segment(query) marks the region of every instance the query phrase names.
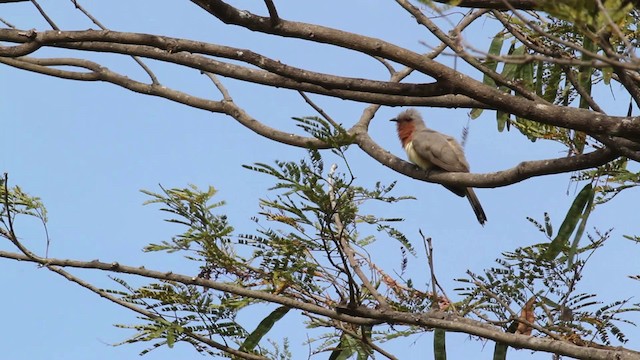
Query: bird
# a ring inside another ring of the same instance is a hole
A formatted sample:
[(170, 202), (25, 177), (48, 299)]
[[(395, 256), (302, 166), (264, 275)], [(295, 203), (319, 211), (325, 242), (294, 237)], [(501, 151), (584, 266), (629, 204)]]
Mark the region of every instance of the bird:
[[(462, 146), (452, 137), (429, 128), (425, 124), (420, 113), (412, 108), (400, 113), (397, 117), (390, 120), (396, 123), (398, 136), (409, 160), (423, 170), (438, 170), (446, 172), (470, 172), (469, 165), (465, 157)], [(459, 186), (443, 185), (458, 196), (467, 198), (474, 212), (479, 223), (484, 226), (487, 218), (479, 200), (472, 188)]]

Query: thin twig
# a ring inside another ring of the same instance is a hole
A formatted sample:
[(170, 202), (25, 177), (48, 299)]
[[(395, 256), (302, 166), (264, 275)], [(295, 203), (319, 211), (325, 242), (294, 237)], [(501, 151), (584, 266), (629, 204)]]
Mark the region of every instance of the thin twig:
[(374, 59), (378, 61), (387, 69), (390, 74), (390, 75), (394, 75), (396, 71), (392, 64), (384, 58), (376, 56), (373, 56)]
[(531, 28), (534, 32), (545, 37), (554, 42), (560, 44), (564, 45), (572, 49), (580, 52), (590, 57), (590, 58), (597, 59), (605, 63), (615, 67), (620, 67), (622, 64), (607, 57), (602, 56), (596, 53), (587, 50), (583, 47), (572, 42), (564, 40), (549, 33), (536, 24), (531, 22), (527, 19), (516, 9), (506, 0), (502, 0), (505, 6), (509, 7), (513, 14), (521, 21)]
[(0, 17), (0, 22), (4, 24), (8, 27), (14, 29), (16, 29), (16, 27), (12, 24)]
[[(105, 26), (96, 18), (83, 7), (79, 4), (77, 0), (71, 0), (75, 7), (91, 20), (93, 23), (103, 30), (108, 30), (106, 26)], [(151, 80), (153, 84), (158, 85), (160, 84), (156, 76), (150, 68), (137, 56), (131, 56), (138, 65), (147, 73)]]
[(31, 0), (31, 2), (36, 8), (39, 12), (54, 30), (60, 30), (56, 24), (53, 21), (46, 13), (36, 0)]
[[(425, 27), (434, 35), (451, 49), (461, 58), (466, 62), (492, 79), (497, 84), (505, 86), (520, 94), (528, 99), (538, 101), (539, 97), (535, 93), (516, 83), (505, 78), (504, 76), (489, 68), (475, 57), (470, 55), (461, 44), (461, 35), (454, 32), (446, 34), (419, 9), (407, 0), (397, 0), (395, 1), (408, 12), (415, 17), (417, 21)], [(490, 12), (485, 9), (478, 11), (477, 16)]]
[(431, 279), (432, 289), (432, 300), (431, 309), (439, 309), (438, 302), (437, 283), (434, 266), (433, 259), (433, 249), (431, 239), (430, 237), (425, 237), (425, 236), (420, 229), (419, 234), (421, 235), (425, 249), (428, 261), (428, 265)]
[(266, 6), (268, 10), (270, 17), (270, 21), (272, 26), (277, 26), (280, 21), (280, 19), (276, 9), (275, 5), (272, 0), (264, 0)]
[(233, 100), (225, 86), (220, 82), (218, 78), (215, 74), (208, 72), (202, 71), (201, 73), (205, 75), (210, 78), (216, 87), (220, 92), (222, 94), (223, 98), (224, 101), (233, 102)]
[(340, 128), (340, 124), (333, 120), (333, 118), (328, 115), (321, 107), (316, 104), (302, 91), (298, 90), (298, 92), (303, 98), (307, 104), (308, 104), (315, 110), (325, 119), (330, 123), (336, 128)]
[[(362, 127), (367, 130), (371, 121), (381, 106), (377, 104), (372, 104), (364, 110), (357, 124), (352, 128)], [(468, 26), (475, 20), (486, 12), (482, 11), (474, 11), (476, 12), (471, 12), (464, 17), (452, 31), (453, 32), (460, 32)], [(401, 70), (392, 72), (389, 82), (400, 82), (412, 73), (415, 69), (410, 67), (406, 67)], [(438, 46), (434, 47), (432, 51), (424, 56), (429, 59), (434, 59), (442, 53), (447, 47), (446, 43), (441, 42)]]
[(567, 77), (571, 83), (581, 96), (588, 104), (594, 111), (605, 114), (604, 110), (597, 104), (593, 98), (581, 84), (579, 83), (571, 69), (565, 66), (563, 69)]
[[(433, 252), (432, 241), (431, 237), (425, 237), (420, 229), (419, 232), (423, 240), (428, 259), (428, 264), (430, 271), (431, 275), (432, 285), (434, 296), (434, 301), (436, 305), (432, 304), (432, 308), (436, 308), (440, 309), (440, 300), (446, 301), (447, 306), (451, 306), (451, 310), (455, 310), (455, 306), (450, 300), (443, 287), (439, 283), (435, 274), (435, 268), (433, 258)], [(436, 287), (442, 293), (442, 297), (436, 297), (437, 293)]]

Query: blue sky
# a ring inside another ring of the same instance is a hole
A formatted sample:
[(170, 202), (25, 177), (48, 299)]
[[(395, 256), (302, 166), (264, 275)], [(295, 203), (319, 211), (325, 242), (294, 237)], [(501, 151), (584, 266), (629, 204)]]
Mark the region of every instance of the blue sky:
[[(179, 230), (165, 222), (157, 208), (141, 205), (147, 198), (138, 190), (178, 187), (193, 183), (203, 188), (211, 184), (220, 191), (215, 198), (228, 202), (224, 209), (238, 232), (250, 232), (258, 202), (272, 183), (268, 177), (249, 172), (240, 165), (302, 158), (306, 151), (264, 140), (227, 117), (136, 94), (109, 84), (76, 82), (45, 77), (0, 65), (0, 117), (4, 135), (0, 145), (0, 170), (9, 173), (11, 183), (42, 199), (48, 209), (52, 257), (110, 261), (193, 274), (195, 266), (175, 255), (143, 254), (140, 250), (148, 243), (168, 239)], [(504, 188), (476, 190), (490, 221), (483, 229), (478, 225), (465, 199), (458, 198), (439, 186), (409, 179), (380, 165), (354, 147), (348, 151), (350, 163), (361, 185), (398, 180), (395, 195), (414, 195), (418, 200), (371, 208), (387, 216), (407, 218), (401, 229), (419, 246), (418, 228), (434, 240), (438, 276), (442, 285), (451, 290), (467, 269), (478, 272), (491, 265), (501, 252), (542, 241), (542, 237), (526, 219), (527, 215), (540, 220), (548, 210), (557, 229), (580, 186), (570, 183), (568, 174), (536, 178)], [(0, 278), (5, 288), (0, 304), (5, 309), (4, 326), (0, 333), (0, 345), (5, 359), (95, 359), (134, 358), (145, 346), (133, 345), (110, 347), (133, 333), (113, 327), (113, 323), (136, 323), (135, 316), (48, 271), (32, 265), (3, 260)], [(227, 27), (188, 2), (114, 1), (87, 1), (82, 4), (111, 29), (184, 37), (253, 50), (294, 65), (341, 75), (386, 79), (386, 70), (372, 59), (343, 50), (307, 44), (291, 39), (274, 39), (240, 29)], [(614, 229), (608, 245), (594, 256), (581, 284), (584, 292), (599, 292), (604, 302), (636, 296), (639, 283), (625, 277), (638, 272), (634, 264), (638, 246), (622, 238), (622, 234), (638, 234), (637, 217), (638, 190), (632, 190), (596, 209), (587, 228)], [(322, 24), (377, 37), (423, 52), (429, 51), (419, 42), (436, 42), (393, 2), (309, 2), (277, 1), (282, 18)], [(494, 114), (486, 111), (480, 119), (471, 121), (466, 150), (473, 172), (492, 172), (511, 167), (521, 161), (563, 156), (562, 147), (552, 143), (531, 143), (515, 132), (497, 133)], [(315, 114), (295, 92), (268, 88), (222, 79), (236, 102), (257, 119), (278, 128), (297, 131), (291, 118)], [(196, 71), (148, 61), (162, 83), (204, 97), (219, 98), (209, 80)], [(457, 137), (469, 120), (465, 109), (420, 109), (430, 127)], [(371, 135), (381, 146), (404, 158), (390, 119), (403, 109), (382, 107), (371, 125)], [(49, 1), (40, 2), (61, 28), (82, 30), (92, 26), (69, 2)], [(0, 16), (20, 28), (48, 29), (29, 3), (0, 4)], [(365, 104), (312, 96), (330, 115), (347, 126), (356, 122)], [(460, 335), (449, 337), (450, 357), (492, 358), (492, 347)], [(385, 344), (402, 359), (419, 359), (432, 350), (430, 332), (399, 345)], [(20, 220), (16, 226), (22, 239), (34, 251), (43, 253), (45, 244), (42, 228), (30, 220)], [(140, 69), (129, 58), (91, 54), (90, 58), (137, 79), (146, 79)], [(272, 338), (291, 337), (295, 358), (307, 358), (303, 331), (290, 332), (294, 319), (276, 329)], [(372, 246), (382, 265), (397, 269), (398, 244), (382, 239)], [(498, 31), (491, 23), (481, 22), (464, 39), (480, 49)], [(147, 359), (165, 359), (198, 355), (187, 344), (151, 352)], [(597, 96), (613, 114), (624, 115), (628, 99), (618, 95), (616, 102), (607, 88)], [(73, 271), (101, 287), (117, 287), (103, 272)], [(427, 282), (426, 265), (419, 259), (412, 260), (410, 270), (418, 284)], [(626, 326), (630, 349), (640, 347), (640, 331)], [(45, 49), (38, 56), (56, 56), (67, 52)], [(513, 352), (509, 358), (531, 358), (528, 351)], [(252, 2), (252, 11), (264, 13), (261, 2)], [(413, 76), (412, 81), (430, 81)]]

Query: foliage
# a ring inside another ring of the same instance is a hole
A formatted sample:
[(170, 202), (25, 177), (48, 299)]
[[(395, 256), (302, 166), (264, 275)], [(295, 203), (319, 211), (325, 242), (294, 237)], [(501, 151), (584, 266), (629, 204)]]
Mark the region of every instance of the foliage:
[[(397, 240), (402, 249), (403, 259), (400, 266), (405, 269), (408, 254), (416, 255), (413, 247), (406, 237), (391, 225), (403, 220), (362, 213), (362, 205), (372, 200), (393, 203), (411, 198), (390, 196), (394, 186), (378, 183), (371, 189), (356, 185), (354, 176), (337, 172), (334, 164), (328, 172), (319, 151), (309, 150), (309, 158), (298, 162), (276, 161), (274, 166), (260, 163), (245, 168), (272, 176), (277, 182), (270, 190), (277, 193), (273, 198), (260, 199), (260, 215), (253, 218), (258, 227), (253, 234), (235, 234), (226, 216), (214, 214), (225, 202), (210, 203), (216, 192), (212, 187), (203, 192), (194, 186), (181, 189), (163, 189), (162, 193), (142, 191), (153, 198), (145, 204), (161, 204), (161, 210), (172, 215), (166, 221), (186, 226), (187, 230), (169, 240), (147, 246), (144, 251), (161, 251), (184, 254), (186, 258), (200, 263), (200, 277), (298, 299), (328, 307), (349, 303), (368, 306), (374, 305), (374, 296), (356, 280), (348, 258), (363, 264), (373, 273), (378, 291), (386, 291), (398, 307), (408, 311), (422, 311), (428, 307), (428, 297), (418, 290), (398, 284), (374, 264), (365, 250), (380, 238)], [(145, 324), (129, 326), (139, 332), (125, 342), (160, 340), (153, 347), (185, 340), (193, 344), (193, 339), (183, 335), (185, 331), (201, 333), (208, 337), (217, 337), (240, 344), (239, 350), (268, 356), (268, 351), (255, 346), (288, 311), (287, 307), (280, 307), (266, 317), (254, 332), (250, 333), (235, 321), (240, 311), (254, 312), (259, 300), (225, 293), (213, 293), (209, 290), (168, 281), (146, 285), (136, 290), (120, 279), (116, 279), (129, 292), (112, 292), (128, 302), (153, 310), (161, 319), (145, 319)], [(324, 351), (336, 346), (335, 358), (345, 358), (354, 351), (366, 357), (372, 351), (353, 336), (364, 330), (358, 327), (330, 333), (316, 351)], [(325, 320), (310, 315), (308, 327), (333, 327)], [(338, 158), (347, 164), (342, 151), (337, 151)], [(378, 340), (389, 336), (377, 331)], [(278, 227), (267, 226), (265, 221)]]
[[(619, 300), (606, 304), (597, 300), (598, 295), (580, 292), (580, 284), (586, 264), (595, 251), (603, 246), (610, 236), (609, 232), (603, 233), (596, 232), (595, 236), (588, 235), (589, 243), (576, 249), (575, 255), (577, 259), (573, 262), (566, 261), (571, 254), (565, 250), (559, 259), (545, 260), (543, 255), (548, 243), (542, 243), (531, 246), (518, 248), (512, 252), (504, 252), (502, 258), (496, 260), (498, 266), (485, 270), (483, 274), (468, 273), (469, 277), (457, 280), (467, 285), (457, 290), (466, 297), (460, 304), (461, 310), (467, 314), (500, 323), (505, 331), (523, 319), (515, 309), (525, 308), (525, 304), (534, 298), (535, 318), (531, 326), (543, 334), (583, 345), (599, 341), (607, 345), (611, 344), (611, 334), (622, 344), (628, 340), (616, 323), (633, 323), (623, 318), (621, 314), (631, 311), (640, 311), (640, 304), (630, 304), (629, 300)], [(535, 222), (533, 223), (551, 240), (545, 229)]]

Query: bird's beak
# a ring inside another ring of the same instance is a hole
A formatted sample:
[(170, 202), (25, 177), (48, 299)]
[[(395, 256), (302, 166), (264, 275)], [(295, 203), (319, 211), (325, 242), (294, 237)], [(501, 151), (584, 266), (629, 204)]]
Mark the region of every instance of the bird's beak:
[(397, 119), (395, 118), (390, 119), (389, 121), (393, 122), (397, 122)]

